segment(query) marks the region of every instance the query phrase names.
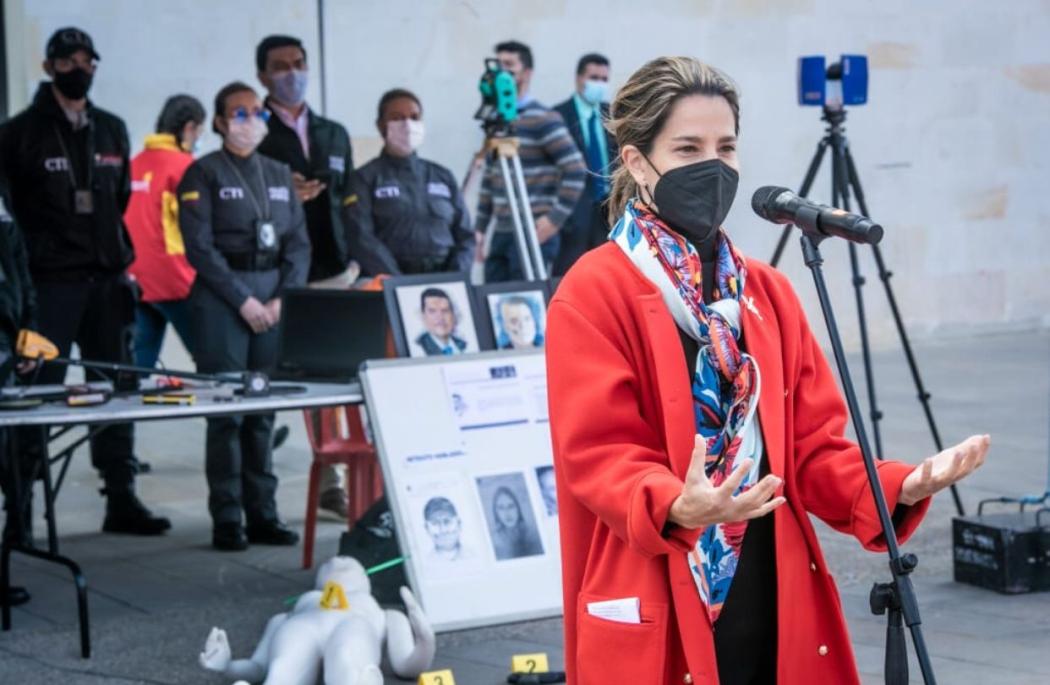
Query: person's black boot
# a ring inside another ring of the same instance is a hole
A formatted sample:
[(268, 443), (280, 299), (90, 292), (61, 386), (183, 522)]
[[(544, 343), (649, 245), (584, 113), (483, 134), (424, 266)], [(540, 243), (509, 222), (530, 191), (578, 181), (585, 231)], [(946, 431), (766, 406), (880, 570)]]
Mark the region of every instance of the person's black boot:
[(150, 536), (162, 534), (171, 528), (171, 524), (168, 518), (153, 515), (151, 511), (143, 505), (134, 493), (129, 491), (120, 492), (106, 491), (107, 499), (106, 514), (102, 528), (103, 532)]
[(26, 496), (20, 517), (14, 509), (14, 504), (10, 499), (5, 501), (6, 517), (3, 533), (3, 539), (5, 543), (27, 548), (34, 547), (32, 532), (32, 501), (30, 496)]
[(274, 430), (271, 443), (272, 443), (272, 449), (276, 450), (282, 446), (287, 440), (291, 431), (287, 425), (280, 425)]
[(10, 586), (6, 598), (0, 595), (0, 605), (5, 604), (12, 607), (20, 606), (30, 601), (31, 596), (25, 587), (18, 586)]
[(222, 551), (243, 551), (249, 548), (249, 542), (245, 534), (244, 528), (238, 523), (219, 523), (214, 525), (213, 532), (212, 546), (217, 550)]
[(247, 538), (250, 543), (275, 546), (291, 546), (297, 544), (300, 540), (298, 533), (277, 519), (250, 523), (247, 528)]

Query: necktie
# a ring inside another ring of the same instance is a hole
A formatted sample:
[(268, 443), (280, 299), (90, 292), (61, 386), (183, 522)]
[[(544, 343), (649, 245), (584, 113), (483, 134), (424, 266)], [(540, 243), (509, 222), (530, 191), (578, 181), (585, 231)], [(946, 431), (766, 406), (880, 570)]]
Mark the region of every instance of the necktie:
[(454, 352), (453, 348), (450, 343), (450, 345), (445, 346), (442, 351), (442, 355), (450, 356), (454, 354)]
[(592, 174), (592, 190), (596, 200), (604, 200), (608, 192), (608, 182), (605, 176), (605, 166), (601, 149), (599, 136), (604, 135), (600, 123), (599, 112), (596, 107), (592, 112), (589, 119), (589, 134), (586, 148), (586, 160), (588, 169)]

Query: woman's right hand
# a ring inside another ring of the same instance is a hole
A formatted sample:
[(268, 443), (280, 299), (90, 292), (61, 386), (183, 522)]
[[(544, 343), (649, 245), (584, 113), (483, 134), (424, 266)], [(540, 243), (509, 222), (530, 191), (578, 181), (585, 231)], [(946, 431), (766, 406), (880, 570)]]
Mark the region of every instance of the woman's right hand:
[(668, 518), (670, 522), (687, 529), (697, 529), (716, 524), (741, 521), (761, 517), (783, 504), (787, 500), (782, 496), (772, 497), (783, 480), (771, 474), (763, 478), (746, 492), (734, 497), (734, 493), (749, 471), (753, 463), (751, 459), (743, 459), (721, 485), (715, 486), (706, 474), (706, 440), (697, 434), (691, 461), (681, 495), (672, 504)]
[(253, 332), (258, 334), (264, 332), (273, 326), (276, 322), (274, 321), (271, 313), (260, 301), (253, 297), (249, 297), (241, 306), (239, 312), (240, 316), (246, 321)]

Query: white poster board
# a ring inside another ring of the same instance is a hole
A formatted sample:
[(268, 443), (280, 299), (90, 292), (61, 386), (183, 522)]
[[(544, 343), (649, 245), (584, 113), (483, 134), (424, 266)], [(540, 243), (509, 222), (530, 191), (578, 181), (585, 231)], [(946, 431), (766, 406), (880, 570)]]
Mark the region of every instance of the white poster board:
[(390, 503), (411, 584), (436, 630), (451, 630), (562, 614), (560, 552), (546, 396), (545, 358), (542, 350), (368, 362), (362, 370), (361, 380)]

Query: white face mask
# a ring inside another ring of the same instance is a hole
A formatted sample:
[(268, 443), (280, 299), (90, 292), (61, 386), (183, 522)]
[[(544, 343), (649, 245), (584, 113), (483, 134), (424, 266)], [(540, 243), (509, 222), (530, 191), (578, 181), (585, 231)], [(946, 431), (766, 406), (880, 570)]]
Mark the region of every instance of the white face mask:
[(228, 123), (228, 129), (225, 138), (233, 147), (242, 150), (254, 151), (266, 136), (268, 132), (268, 128), (265, 122), (258, 116), (249, 116), (247, 120), (237, 119), (231, 119)]
[(588, 79), (584, 83), (582, 98), (590, 104), (596, 106), (600, 104), (606, 100), (608, 95), (608, 83), (604, 81), (594, 80)]
[(385, 141), (390, 153), (396, 156), (408, 156), (422, 145), (425, 131), (423, 122), (410, 119), (389, 121), (386, 126), (386, 134)]

